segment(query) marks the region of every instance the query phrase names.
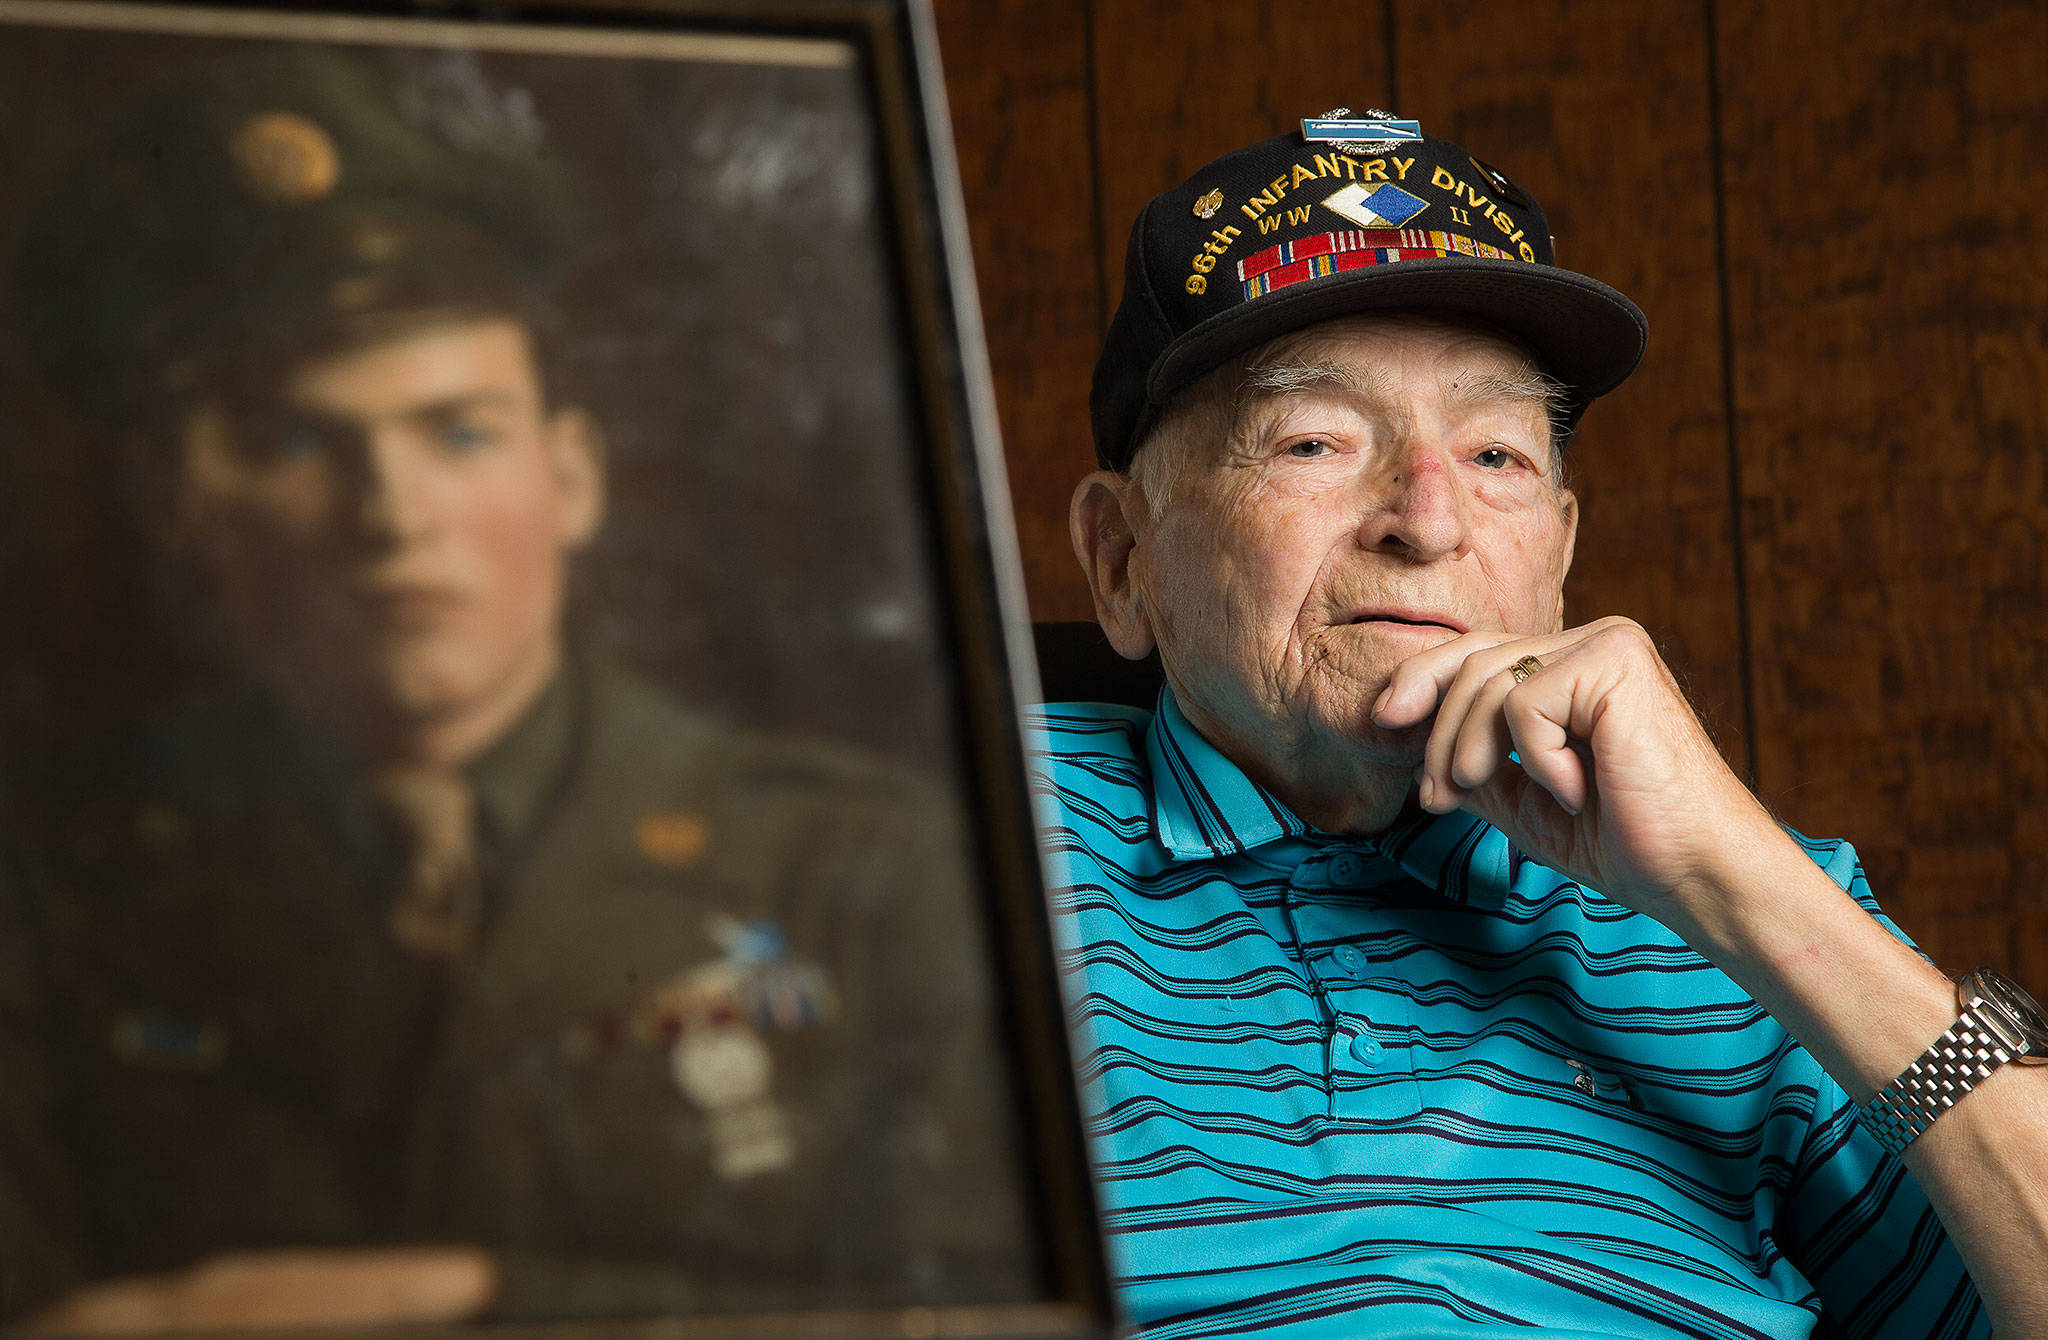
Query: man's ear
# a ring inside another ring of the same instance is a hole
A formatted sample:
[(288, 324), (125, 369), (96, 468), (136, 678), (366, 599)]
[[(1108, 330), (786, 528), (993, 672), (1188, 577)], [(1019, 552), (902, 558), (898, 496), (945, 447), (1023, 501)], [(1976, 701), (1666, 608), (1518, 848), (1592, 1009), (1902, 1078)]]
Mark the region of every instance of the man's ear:
[(1138, 543), (1132, 510), (1145, 506), (1141, 495), (1126, 476), (1100, 470), (1081, 479), (1071, 499), (1069, 517), (1071, 542), (1090, 584), (1097, 620), (1115, 651), (1129, 660), (1141, 659), (1152, 651), (1156, 641), (1140, 593), (1133, 580), (1132, 561)]
[(1580, 512), (1579, 501), (1571, 488), (1561, 488), (1559, 498), (1564, 527), (1561, 562), (1561, 576), (1569, 573), (1575, 554), (1576, 535)]
[(593, 416), (579, 406), (565, 406), (550, 413), (546, 427), (548, 449), (564, 502), (563, 537), (567, 549), (577, 549), (588, 543), (601, 528), (606, 508), (606, 446), (601, 430)]
[(1556, 604), (1556, 624), (1560, 631), (1565, 624), (1563, 586), (1574, 559), (1579, 511), (1579, 502), (1574, 492), (1568, 488), (1560, 488), (1558, 501), (1561, 511), (1562, 529), (1557, 567), (1558, 598)]

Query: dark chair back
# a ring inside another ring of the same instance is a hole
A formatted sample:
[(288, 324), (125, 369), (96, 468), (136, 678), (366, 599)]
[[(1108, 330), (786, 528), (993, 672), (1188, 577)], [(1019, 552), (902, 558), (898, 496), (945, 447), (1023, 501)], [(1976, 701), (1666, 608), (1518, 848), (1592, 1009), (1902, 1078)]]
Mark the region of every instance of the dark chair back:
[(1156, 651), (1138, 661), (1126, 660), (1113, 649), (1098, 626), (1092, 622), (1045, 622), (1032, 625), (1044, 702), (1105, 702), (1152, 709), (1165, 678)]

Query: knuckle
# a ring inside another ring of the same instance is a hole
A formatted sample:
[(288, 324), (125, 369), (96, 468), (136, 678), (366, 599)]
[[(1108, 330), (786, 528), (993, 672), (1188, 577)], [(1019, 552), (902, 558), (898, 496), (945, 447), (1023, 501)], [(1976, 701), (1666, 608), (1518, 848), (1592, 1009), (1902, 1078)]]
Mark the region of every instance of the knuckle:
[(1539, 719), (1542, 715), (1533, 694), (1527, 691), (1526, 686), (1519, 685), (1509, 691), (1504, 700), (1503, 711), (1511, 727), (1519, 729)]
[(1453, 674), (1447, 686), (1445, 700), (1463, 702), (1478, 696), (1493, 676), (1492, 667), (1469, 658)]
[(1633, 620), (1618, 615), (1601, 621), (1602, 625), (1591, 640), (1609, 652), (1636, 658), (1655, 659), (1657, 655), (1655, 645), (1647, 630)]

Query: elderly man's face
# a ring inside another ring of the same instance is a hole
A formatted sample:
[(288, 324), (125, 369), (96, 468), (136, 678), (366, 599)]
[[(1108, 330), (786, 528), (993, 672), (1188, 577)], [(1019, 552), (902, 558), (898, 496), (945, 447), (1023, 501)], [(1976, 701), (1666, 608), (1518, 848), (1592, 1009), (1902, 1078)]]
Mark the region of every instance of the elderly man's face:
[(601, 506), (599, 467), (580, 415), (548, 408), (525, 328), (509, 318), (448, 320), (297, 365), (263, 404), (204, 404), (186, 424), (178, 485), (181, 518), (247, 652), (280, 690), (362, 730), (370, 747), (403, 752), (439, 729), (479, 743), (525, 705), (552, 674), (559, 654), (567, 558), (596, 528)]
[(1471, 630), (1552, 631), (1561, 625), (1561, 590), (1575, 536), (1576, 502), (1555, 477), (1546, 412), (1529, 358), (1498, 336), (1435, 321), (1386, 317), (1341, 319), (1287, 337), (1255, 360), (1254, 396), (1230, 441), (1192, 459), (1151, 523), (1138, 522), (1130, 576), (1138, 608), (1189, 719), (1232, 755), (1285, 771), (1323, 747), (1408, 766), (1419, 760), (1423, 734), (1390, 737), (1369, 722), (1369, 708), (1401, 660)]

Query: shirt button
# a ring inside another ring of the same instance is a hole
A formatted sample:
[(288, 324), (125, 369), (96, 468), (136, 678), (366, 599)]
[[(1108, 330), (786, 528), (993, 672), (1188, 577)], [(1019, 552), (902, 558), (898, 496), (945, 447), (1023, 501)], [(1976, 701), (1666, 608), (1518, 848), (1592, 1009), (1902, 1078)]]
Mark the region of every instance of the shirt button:
[(1353, 1039), (1350, 1046), (1351, 1053), (1358, 1062), (1369, 1068), (1377, 1068), (1383, 1059), (1384, 1050), (1381, 1044), (1368, 1032), (1360, 1032)]
[(1365, 954), (1354, 946), (1348, 944), (1337, 947), (1332, 954), (1334, 961), (1347, 972), (1355, 974), (1363, 970), (1367, 965), (1368, 960)]
[(1364, 862), (1354, 854), (1345, 853), (1334, 857), (1330, 867), (1330, 872), (1333, 879), (1340, 883), (1356, 883), (1364, 874)]

